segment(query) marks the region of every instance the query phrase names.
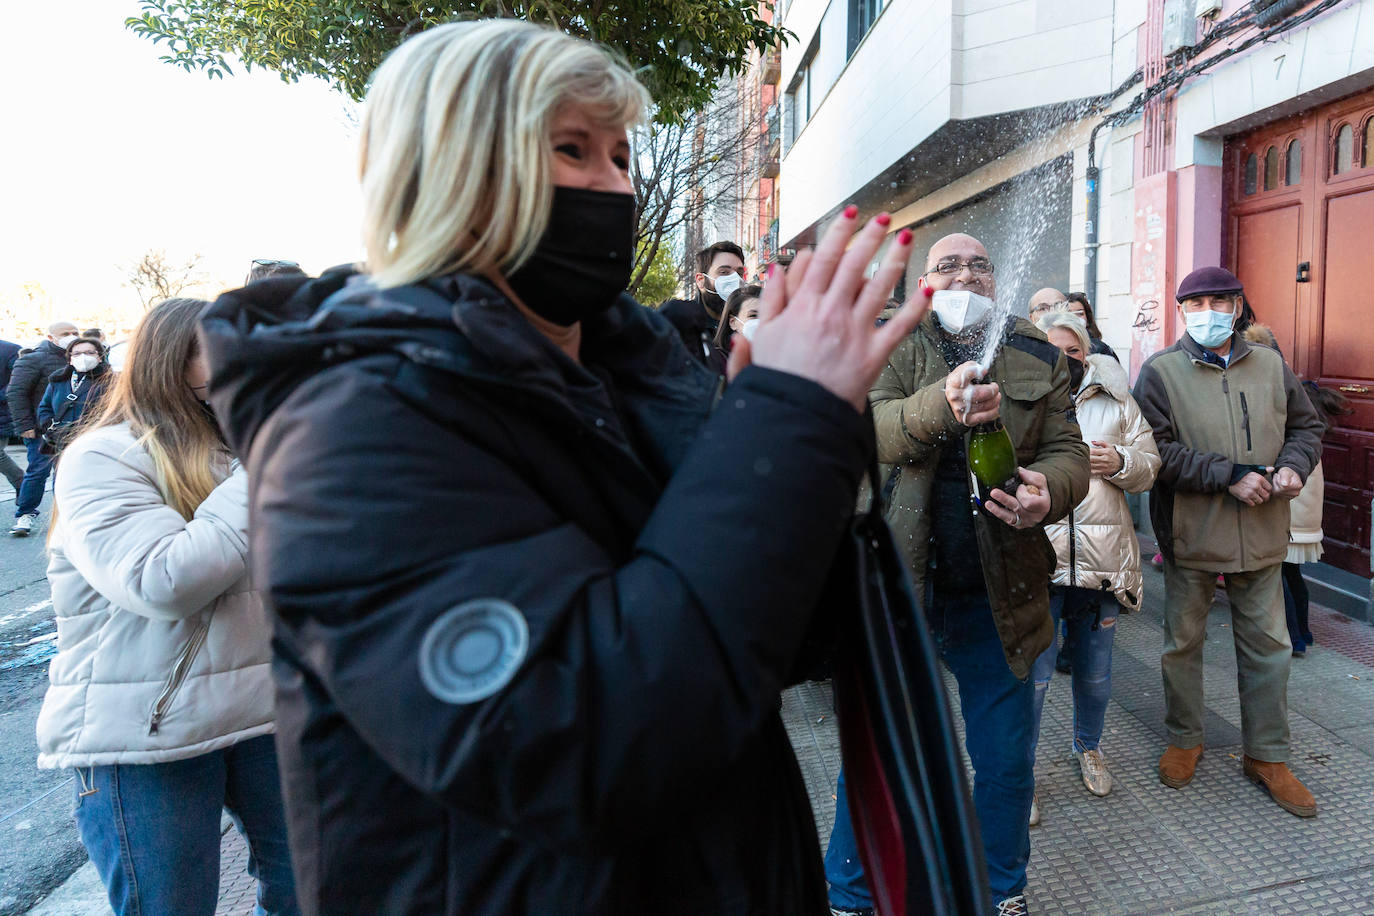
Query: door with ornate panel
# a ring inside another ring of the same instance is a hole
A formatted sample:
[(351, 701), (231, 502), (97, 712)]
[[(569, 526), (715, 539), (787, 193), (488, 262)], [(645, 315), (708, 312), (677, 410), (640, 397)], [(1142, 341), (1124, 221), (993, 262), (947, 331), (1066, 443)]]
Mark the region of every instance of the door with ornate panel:
[(1371, 501), (1374, 496), (1374, 91), (1320, 109), (1315, 125), (1324, 142), (1317, 192), (1319, 211), (1312, 253), (1321, 269), (1314, 274), (1313, 347), (1306, 374), (1321, 385), (1345, 392), (1356, 412), (1341, 419), (1328, 436), (1323, 456), (1327, 485), (1323, 522), (1329, 563), (1369, 576)]
[(1374, 258), (1370, 254), (1374, 237), (1374, 94), (1373, 90), (1260, 128), (1227, 141), (1228, 244), (1231, 261), (1260, 320), (1271, 327), (1293, 370), (1325, 387), (1338, 388), (1348, 395), (1356, 413), (1340, 419), (1325, 441), (1324, 462), (1327, 485), (1324, 518), (1326, 561), (1366, 577), (1370, 575), (1370, 517), (1374, 486)]

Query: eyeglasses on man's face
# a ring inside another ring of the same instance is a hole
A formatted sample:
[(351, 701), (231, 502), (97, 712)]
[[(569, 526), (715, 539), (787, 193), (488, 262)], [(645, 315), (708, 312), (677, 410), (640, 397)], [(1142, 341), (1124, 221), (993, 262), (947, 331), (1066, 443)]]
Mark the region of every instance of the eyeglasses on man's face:
[(947, 277), (953, 277), (960, 273), (966, 268), (975, 276), (984, 277), (991, 276), (994, 272), (994, 266), (988, 258), (982, 257), (976, 257), (966, 260), (952, 256), (938, 260), (934, 267), (927, 271), (927, 274), (935, 273)]

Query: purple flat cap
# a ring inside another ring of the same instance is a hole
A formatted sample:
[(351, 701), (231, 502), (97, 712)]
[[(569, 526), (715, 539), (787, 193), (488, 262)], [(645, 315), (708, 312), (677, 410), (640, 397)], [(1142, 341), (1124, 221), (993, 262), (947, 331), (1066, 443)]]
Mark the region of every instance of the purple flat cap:
[(1179, 285), (1176, 298), (1179, 303), (1191, 298), (1209, 295), (1215, 296), (1242, 293), (1243, 286), (1239, 279), (1231, 272), (1221, 267), (1201, 267), (1188, 274)]

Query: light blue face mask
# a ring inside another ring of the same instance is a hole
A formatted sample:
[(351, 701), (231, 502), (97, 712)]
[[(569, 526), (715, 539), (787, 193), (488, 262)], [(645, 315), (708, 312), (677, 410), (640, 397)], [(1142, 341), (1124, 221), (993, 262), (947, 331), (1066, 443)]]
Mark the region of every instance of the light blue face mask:
[(1204, 348), (1213, 348), (1221, 346), (1231, 335), (1236, 315), (1235, 311), (1222, 313), (1209, 309), (1204, 312), (1190, 312), (1184, 314), (1187, 334), (1197, 343)]

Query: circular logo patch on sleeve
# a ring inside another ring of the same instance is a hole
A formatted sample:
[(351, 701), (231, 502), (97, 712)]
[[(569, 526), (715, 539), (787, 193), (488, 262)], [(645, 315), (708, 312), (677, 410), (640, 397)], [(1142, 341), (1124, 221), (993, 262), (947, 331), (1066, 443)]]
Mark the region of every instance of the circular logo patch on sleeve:
[(423, 685), (436, 699), (453, 704), (471, 704), (492, 696), (508, 684), (527, 654), (529, 639), (527, 622), (521, 612), (509, 602), (491, 597), (465, 602), (443, 613), (426, 631), (419, 650), (419, 670)]

